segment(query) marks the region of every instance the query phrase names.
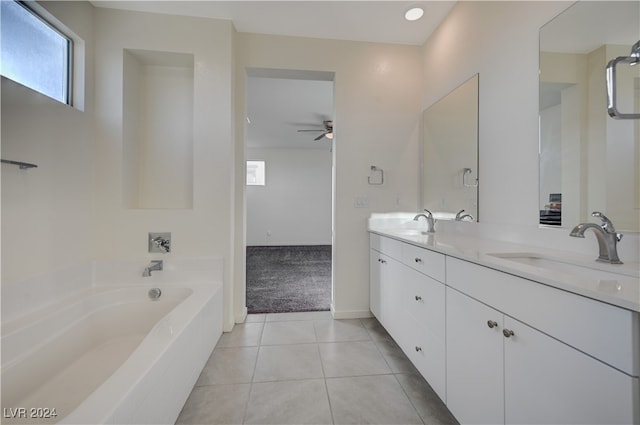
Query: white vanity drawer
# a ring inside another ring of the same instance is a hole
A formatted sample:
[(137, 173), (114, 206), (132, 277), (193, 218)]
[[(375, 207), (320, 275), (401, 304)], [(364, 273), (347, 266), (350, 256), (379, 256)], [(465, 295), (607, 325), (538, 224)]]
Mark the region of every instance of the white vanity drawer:
[(633, 376), (640, 376), (640, 321), (637, 313), (519, 277), (447, 256), (446, 262), (447, 274), (447, 285), (452, 287), (567, 344)]
[(387, 255), (395, 259), (400, 260), (402, 255), (402, 247), (403, 243), (394, 239), (377, 235), (379, 234), (370, 233), (370, 248)]
[(445, 283), (445, 255), (409, 244), (402, 244), (402, 257), (401, 261), (408, 266), (416, 270), (441, 282)]
[(429, 384), (438, 395), (442, 401), (446, 402), (446, 351), (445, 340), (439, 336), (422, 327), (414, 321), (409, 320), (408, 325), (399, 333), (397, 342), (407, 356), (423, 377), (427, 380)]
[(437, 336), (443, 341), (445, 337), (445, 285), (408, 267), (402, 267), (399, 282), (401, 283), (400, 294), (402, 304), (407, 314), (417, 323)]

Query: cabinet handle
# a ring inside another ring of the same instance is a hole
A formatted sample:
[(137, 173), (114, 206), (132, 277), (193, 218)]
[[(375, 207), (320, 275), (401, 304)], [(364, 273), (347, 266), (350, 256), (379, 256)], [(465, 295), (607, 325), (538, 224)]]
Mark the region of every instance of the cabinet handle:
[(418, 346), (416, 346), (415, 349), (416, 352), (421, 352), (422, 350), (422, 348)]
[(415, 298), (416, 301), (422, 301), (422, 297), (418, 295), (416, 295)]
[(487, 324), (489, 328), (493, 328), (498, 326), (497, 322), (493, 321), (494, 320), (489, 320), (487, 323)]
[(417, 257), (413, 260), (417, 263), (421, 263), (422, 261), (422, 259), (418, 257)]
[(382, 259), (378, 259), (378, 263), (379, 262), (382, 264), (386, 264), (386, 260)]
[(507, 338), (508, 338), (515, 335), (513, 330), (510, 330), (505, 328), (503, 331), (503, 335)]

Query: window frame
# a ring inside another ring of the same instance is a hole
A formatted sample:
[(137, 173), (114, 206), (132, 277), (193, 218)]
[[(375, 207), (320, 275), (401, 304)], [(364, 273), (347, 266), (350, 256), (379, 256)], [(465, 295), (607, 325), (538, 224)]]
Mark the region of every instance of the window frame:
[[(20, 0), (8, 0), (20, 6), (33, 16), (66, 41), (66, 53), (64, 87), (62, 99), (53, 97), (34, 88), (28, 85), (18, 82), (32, 90), (66, 105), (73, 106), (73, 93), (74, 71), (74, 41), (72, 37), (62, 30), (43, 15), (42, 11), (38, 10), (41, 6), (36, 4), (32, 7), (28, 2)], [(15, 81), (3, 74), (2, 76)]]
[[(266, 160), (245, 160), (245, 186), (255, 186), (262, 187), (266, 186)], [(262, 179), (255, 183), (249, 183), (249, 163), (262, 163), (262, 167), (254, 167), (257, 169), (262, 169), (263, 173), (262, 174)]]

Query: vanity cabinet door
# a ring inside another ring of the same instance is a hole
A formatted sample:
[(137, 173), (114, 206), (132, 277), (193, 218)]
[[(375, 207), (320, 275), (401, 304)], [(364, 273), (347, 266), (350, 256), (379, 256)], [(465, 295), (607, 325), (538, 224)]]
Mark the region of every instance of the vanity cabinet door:
[(551, 424), (626, 424), (639, 423), (638, 412), (640, 405), (638, 398), (638, 378), (633, 378), (593, 358), (514, 319), (505, 316), (504, 326), (510, 337), (504, 338), (505, 374), (505, 421), (509, 424)]
[(371, 249), (370, 252), (370, 311), (380, 322), (381, 318), (380, 316), (381, 310), (381, 300), (380, 296), (381, 292), (381, 272), (382, 266), (381, 259), (383, 256), (375, 250)]
[(503, 338), (502, 329), (503, 314), (451, 288), (446, 288), (446, 353), (447, 357), (446, 372), (446, 396), (447, 406), (461, 424), (504, 424), (504, 411)]
[(401, 325), (398, 323), (401, 321), (397, 314), (398, 310), (398, 279), (400, 263), (388, 256), (371, 249), (370, 258), (370, 310), (390, 334)]

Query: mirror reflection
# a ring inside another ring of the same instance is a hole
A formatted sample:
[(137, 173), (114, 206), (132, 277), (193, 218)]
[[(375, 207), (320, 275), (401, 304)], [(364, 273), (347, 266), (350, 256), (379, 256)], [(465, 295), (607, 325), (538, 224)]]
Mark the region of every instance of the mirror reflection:
[[(610, 218), (618, 230), (640, 232), (640, 120), (621, 120), (610, 117), (607, 111), (606, 67), (610, 60), (629, 55), (632, 47), (640, 38), (640, 2), (603, 2), (579, 1), (541, 28), (540, 33), (540, 93), (539, 97), (540, 141), (540, 224), (571, 228), (580, 222), (591, 221), (592, 211), (601, 211)], [(626, 62), (617, 65), (617, 103), (621, 110), (633, 113), (640, 113), (640, 66), (631, 66)]]
[(478, 75), (476, 74), (449, 94), (425, 110), (423, 114), (422, 203), (424, 208), (430, 210), (437, 219), (477, 221), (478, 213)]

